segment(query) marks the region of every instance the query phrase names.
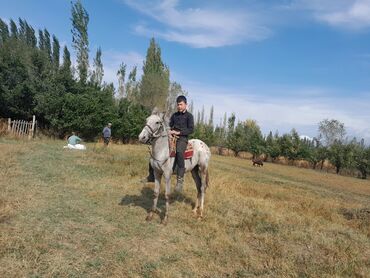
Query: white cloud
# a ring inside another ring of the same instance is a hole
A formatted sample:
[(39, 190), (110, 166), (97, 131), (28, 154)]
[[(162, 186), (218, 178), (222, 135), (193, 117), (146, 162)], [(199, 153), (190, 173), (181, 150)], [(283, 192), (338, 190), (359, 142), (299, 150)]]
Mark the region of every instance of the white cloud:
[(332, 96), (331, 92), (323, 89), (307, 88), (290, 88), (290, 92), (287, 93), (287, 88), (280, 89), (276, 88), (261, 88), (251, 89), (208, 87), (201, 84), (188, 83), (183, 85), (190, 93), (190, 99), (194, 100), (195, 110), (200, 110), (204, 104), (207, 112), (214, 105), (215, 123), (219, 123), (225, 112), (230, 116), (233, 111), (240, 120), (251, 118), (256, 120), (264, 133), (277, 130), (281, 133), (289, 132), (292, 128), (296, 128), (300, 134), (305, 134), (310, 137), (316, 136), (318, 123), (324, 119), (336, 119), (344, 123), (350, 136), (356, 136), (359, 138), (363, 138), (370, 143), (370, 127), (368, 123), (370, 122), (370, 96), (363, 95), (364, 99), (356, 100), (352, 98), (338, 98), (338, 96)]
[(211, 47), (217, 47), (237, 44), (249, 41), (256, 41), (264, 39), (270, 35), (270, 30), (261, 23), (261, 16), (247, 10), (234, 9), (196, 8), (180, 9), (178, 0), (137, 1), (129, 0), (125, 0), (126, 4), (155, 20), (161, 27), (154, 27), (141, 23), (135, 27), (135, 31), (140, 35), (161, 37), (169, 41), (181, 42), (196, 48)]
[(314, 0), (295, 0), (294, 5), (293, 6), (301, 8), (310, 10), (313, 14), (316, 19), (320, 21), (324, 22), (330, 25), (342, 28), (349, 29), (360, 29), (370, 27), (370, 0), (328, 0), (324, 1)]

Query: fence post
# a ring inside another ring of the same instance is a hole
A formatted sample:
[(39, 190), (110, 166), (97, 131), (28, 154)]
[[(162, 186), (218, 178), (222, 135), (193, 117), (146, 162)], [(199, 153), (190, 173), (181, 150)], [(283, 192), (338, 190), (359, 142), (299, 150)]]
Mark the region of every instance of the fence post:
[(20, 129), (19, 134), (21, 137), (23, 135), (23, 131), (24, 121), (22, 120), (20, 125)]
[(16, 135), (17, 137), (19, 125), (19, 121), (17, 120), (18, 121), (13, 121), (15, 122), (14, 135)]
[(20, 136), (21, 134), (22, 121), (20, 119), (18, 122), (17, 132), (17, 136)]
[(27, 122), (25, 121), (23, 121), (22, 131), (22, 135), (26, 135), (26, 130)]
[(34, 114), (33, 117), (31, 131), (29, 134), (28, 139), (30, 139), (34, 137), (34, 132), (36, 119)]
[(8, 118), (8, 129), (7, 130), (9, 134), (11, 130), (11, 118)]

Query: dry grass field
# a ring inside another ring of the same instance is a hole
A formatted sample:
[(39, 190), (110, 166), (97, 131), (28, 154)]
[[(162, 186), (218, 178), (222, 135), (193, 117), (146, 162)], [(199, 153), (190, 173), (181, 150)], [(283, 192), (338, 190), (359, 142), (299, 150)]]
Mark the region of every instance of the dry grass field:
[[(148, 154), (146, 146), (132, 145), (114, 145), (105, 150), (101, 144), (88, 144), (85, 152), (64, 150), (62, 141), (38, 141), (30, 142), (0, 138), (0, 277), (254, 277), (369, 277), (370, 269), (370, 180), (363, 180), (299, 168), (266, 163), (263, 168), (253, 167), (249, 160), (214, 155), (211, 160), (210, 173), (210, 187), (207, 191), (204, 220), (198, 220), (192, 216), (191, 208), (195, 200), (196, 190), (190, 175), (186, 176), (183, 194), (172, 198), (169, 222), (167, 226), (160, 225), (160, 214), (150, 223), (145, 222), (146, 214), (152, 203), (153, 185), (141, 183), (140, 179), (146, 175)], [(162, 193), (159, 205), (163, 210), (165, 200)]]

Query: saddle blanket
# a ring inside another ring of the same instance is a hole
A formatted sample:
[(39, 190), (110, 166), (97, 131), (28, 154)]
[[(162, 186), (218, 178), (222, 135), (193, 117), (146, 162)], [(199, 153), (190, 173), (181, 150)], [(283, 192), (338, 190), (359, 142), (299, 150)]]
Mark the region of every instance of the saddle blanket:
[[(193, 147), (191, 143), (189, 142), (188, 141), (187, 147), (185, 151), (184, 156), (185, 159), (189, 159), (193, 157)], [(170, 145), (170, 157), (175, 157), (176, 155), (176, 144), (175, 140), (171, 140)]]

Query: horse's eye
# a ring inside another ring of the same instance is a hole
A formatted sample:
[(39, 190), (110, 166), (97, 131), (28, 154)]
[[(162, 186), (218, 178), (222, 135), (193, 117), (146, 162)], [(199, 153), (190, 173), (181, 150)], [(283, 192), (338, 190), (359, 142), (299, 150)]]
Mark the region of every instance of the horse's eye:
[(156, 122), (156, 124), (160, 124), (160, 122)]

